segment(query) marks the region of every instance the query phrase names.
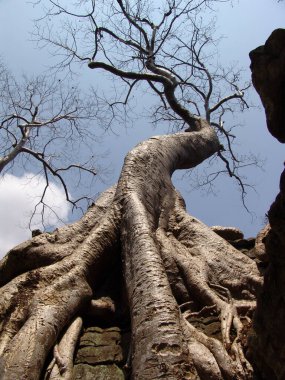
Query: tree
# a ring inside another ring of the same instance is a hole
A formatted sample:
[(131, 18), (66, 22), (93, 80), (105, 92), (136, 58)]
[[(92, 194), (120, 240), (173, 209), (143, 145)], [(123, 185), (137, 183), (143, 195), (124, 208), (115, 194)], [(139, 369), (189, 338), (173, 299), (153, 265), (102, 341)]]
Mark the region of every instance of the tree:
[[(161, 101), (154, 113), (156, 120), (162, 118), (187, 128), (184, 132), (154, 137), (138, 145), (126, 157), (118, 184), (104, 193), (79, 222), (56, 231), (52, 234), (43, 234), (11, 250), (0, 264), (1, 291), (6, 295), (1, 302), (2, 317), (1, 344), (3, 379), (37, 379), (45, 372), (47, 378), (73, 378), (73, 356), (76, 343), (87, 314), (111, 311), (127, 325), (130, 318), (132, 336), (126, 366), (131, 368), (131, 379), (249, 379), (253, 377), (253, 369), (246, 357), (246, 340), (255, 306), (256, 292), (262, 287), (262, 277), (254, 260), (240, 252), (209, 228), (186, 213), (184, 201), (171, 183), (171, 175), (175, 170), (195, 167), (208, 158), (216, 154), (225, 162), (229, 173), (239, 179), (235, 169), (239, 162), (231, 148), (232, 135), (222, 124), (224, 112), (232, 110), (231, 100), (245, 107), (244, 89), (238, 85), (239, 77), (216, 68), (210, 72), (211, 63), (204, 48), (211, 39), (199, 21), (199, 13), (216, 1), (168, 1), (158, 9), (150, 2), (134, 2), (118, 0), (112, 3), (89, 1), (79, 1), (82, 10), (90, 4), (90, 10), (81, 12), (64, 8), (59, 2), (49, 1), (53, 8), (47, 11), (48, 16), (62, 15), (66, 18), (64, 26), (68, 33), (55, 40), (48, 28), (48, 36), (39, 28), (38, 33), (43, 40), (66, 52), (65, 63), (69, 68), (74, 61), (87, 62), (90, 69), (102, 69), (120, 78), (127, 87), (126, 99), (108, 102), (113, 112), (119, 104), (125, 106), (135, 86), (142, 82), (148, 84)], [(198, 327), (202, 319), (218, 322), (219, 337), (215, 337)], [(224, 137), (231, 161), (226, 156), (217, 134)], [(189, 43), (178, 30), (180, 26), (186, 31), (189, 24)], [(87, 48), (84, 53), (79, 51), (80, 32), (85, 36), (82, 45)], [(214, 87), (222, 80), (233, 91), (225, 95), (226, 87)], [(53, 349), (51, 365), (47, 367), (46, 358)], [(79, 21), (78, 25), (68, 21), (67, 16)]]
[[(50, 207), (45, 201), (45, 195), (51, 179), (57, 180), (64, 190), (67, 201), (71, 203), (73, 207), (79, 207), (84, 200), (90, 201), (86, 193), (74, 200), (70, 195), (70, 190), (68, 178), (68, 173), (73, 171), (73, 178), (78, 177), (79, 183), (83, 179), (87, 181), (86, 174), (92, 178), (96, 174), (92, 149), (88, 148), (88, 142), (96, 141), (96, 134), (86, 126), (96, 116), (95, 104), (82, 96), (77, 86), (67, 86), (58, 78), (49, 76), (40, 76), (33, 78), (23, 77), (22, 82), (17, 82), (4, 65), (0, 64), (0, 132), (1, 136), (0, 153), (0, 171), (1, 175), (15, 167), (23, 167), (32, 171), (37, 170), (45, 176), (46, 186), (36, 207), (42, 206), (42, 216), (46, 207)], [(89, 158), (84, 162), (80, 162), (80, 157), (75, 157), (78, 150), (74, 147), (82, 145), (89, 150)], [(71, 158), (76, 158), (77, 163), (72, 163)]]
[[(202, 117), (215, 129), (221, 142), (221, 148), (217, 154), (220, 165), (203, 179), (203, 184), (211, 184), (220, 174), (227, 173), (236, 180), (240, 188), (243, 204), (248, 185), (242, 178), (240, 170), (250, 165), (258, 165), (258, 159), (252, 154), (240, 156), (234, 149), (235, 135), (233, 131), (235, 126), (227, 116), (239, 111), (243, 111), (250, 107), (245, 98), (246, 91), (251, 85), (242, 81), (242, 71), (233, 65), (224, 68), (219, 62), (217, 47), (219, 40), (215, 38), (215, 20), (212, 14), (212, 6), (220, 2), (216, 0), (204, 1), (165, 1), (157, 6), (148, 2), (116, 2), (109, 4), (93, 1), (81, 2), (77, 5), (65, 7), (54, 1), (47, 2), (52, 6), (45, 8), (47, 24), (40, 23), (35, 33), (35, 37), (41, 45), (54, 47), (54, 54), (60, 54), (60, 59), (56, 69), (62, 70), (67, 68), (72, 72), (77, 64), (87, 63), (91, 69), (104, 71), (112, 75), (112, 81), (118, 79), (117, 90), (94, 94), (100, 101), (101, 115), (106, 127), (127, 119), (133, 108), (131, 95), (140, 87), (142, 92), (151, 92), (159, 102), (151, 111), (154, 123), (160, 125), (167, 123), (173, 132), (184, 129), (195, 130), (196, 120)], [(50, 17), (59, 19), (56, 23), (62, 26), (61, 33), (54, 32), (54, 28), (49, 24)], [(210, 11), (201, 18), (201, 12)], [(224, 123), (230, 121), (226, 128)]]

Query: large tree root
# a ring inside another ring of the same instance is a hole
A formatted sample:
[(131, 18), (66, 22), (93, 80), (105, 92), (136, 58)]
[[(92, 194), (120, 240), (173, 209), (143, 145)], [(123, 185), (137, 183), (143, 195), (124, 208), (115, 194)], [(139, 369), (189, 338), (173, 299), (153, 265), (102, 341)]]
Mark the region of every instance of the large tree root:
[[(112, 256), (114, 256), (117, 239), (117, 235), (115, 210), (111, 207), (106, 215), (102, 216), (99, 224), (97, 219), (95, 224), (89, 223), (90, 215), (85, 217), (81, 222), (74, 227), (66, 228), (67, 233), (57, 232), (50, 239), (49, 235), (44, 236), (45, 241), (43, 251), (50, 257), (56, 252), (57, 261), (53, 264), (29, 271), (17, 276), (1, 288), (2, 298), (0, 302), (1, 329), (0, 352), (3, 358), (2, 364), (5, 368), (3, 379), (38, 379), (48, 353), (56, 343), (58, 335), (69, 323), (72, 317), (88, 303), (92, 298), (94, 283), (99, 282), (108, 266), (108, 259), (112, 264)], [(9, 275), (14, 269), (14, 260), (7, 257), (2, 264), (4, 275), (6, 266)], [(89, 233), (84, 232), (81, 236), (69, 234), (71, 230), (89, 227)], [(29, 264), (28, 250), (24, 250), (24, 255), (29, 265), (34, 266), (32, 260)], [(64, 241), (63, 245), (58, 254), (57, 247), (60, 238)], [(30, 244), (30, 250), (33, 257), (34, 249), (33, 240)], [(105, 199), (109, 194), (103, 196), (103, 204)], [(34, 250), (38, 250), (37, 243)]]
[[(191, 333), (190, 346), (193, 358), (193, 352), (197, 349), (197, 357), (194, 361), (200, 377), (204, 374), (202, 378), (209, 378), (209, 367), (213, 370), (217, 379), (222, 375), (229, 379), (233, 378), (248, 379), (252, 377), (252, 367), (244, 356), (242, 344), (243, 343), (244, 326), (241, 319), (247, 312), (251, 317), (255, 304), (255, 294), (262, 284), (256, 265), (248, 257), (236, 250), (229, 244), (200, 222), (186, 214), (183, 203), (177, 194), (174, 210), (168, 231), (157, 229), (157, 237), (164, 257), (168, 257), (168, 272), (170, 272), (169, 263), (170, 261), (176, 273), (178, 268), (177, 282), (184, 282), (179, 287), (175, 284), (173, 291), (184, 286), (188, 291), (189, 299), (187, 303), (190, 309), (183, 313), (188, 329)], [(213, 311), (220, 316), (221, 342), (208, 338), (188, 322), (187, 318), (195, 317), (199, 319), (200, 313), (208, 310), (211, 315)], [(204, 352), (202, 362), (198, 352)], [(248, 317), (244, 319), (248, 326)], [(221, 350), (224, 354), (221, 361)], [(237, 299), (232, 298), (234, 293)]]
[[(261, 279), (255, 263), (194, 218), (187, 215), (183, 203), (171, 184), (171, 174), (175, 169), (195, 166), (219, 149), (219, 144), (212, 130), (205, 126), (198, 132), (156, 137), (138, 145), (126, 158), (117, 188), (104, 193), (82, 220), (53, 234), (44, 234), (12, 250), (0, 265), (2, 299), (0, 303), (1, 324), (0, 329), (2, 361), (2, 379), (38, 379), (42, 371), (46, 372), (46, 379), (71, 379), (74, 349), (80, 327), (80, 316), (86, 313), (88, 304), (115, 312), (112, 303), (91, 302), (112, 266), (117, 265), (120, 249), (131, 320), (132, 338), (129, 363), (132, 379), (251, 379), (252, 370), (244, 354), (244, 342), (245, 326), (249, 325), (257, 291), (261, 285)], [(219, 318), (220, 338), (209, 336), (195, 325), (195, 321), (213, 315)], [(44, 368), (49, 352), (54, 352), (50, 367)], [(20, 259), (23, 265), (17, 265)]]
[(70, 325), (58, 344), (55, 345), (53, 351), (53, 358), (51, 362), (46, 371), (45, 380), (57, 380), (55, 379), (72, 380), (73, 378), (73, 361), (75, 349), (81, 331), (82, 325), (82, 318), (77, 317)]

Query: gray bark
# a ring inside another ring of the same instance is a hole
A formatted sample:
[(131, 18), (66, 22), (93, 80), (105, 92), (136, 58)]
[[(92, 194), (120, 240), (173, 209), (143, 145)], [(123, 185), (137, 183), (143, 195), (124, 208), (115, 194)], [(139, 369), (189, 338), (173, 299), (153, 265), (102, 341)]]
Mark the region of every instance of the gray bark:
[[(106, 275), (117, 262), (120, 252), (130, 314), (132, 334), (131, 355), (131, 379), (138, 379), (251, 379), (252, 369), (244, 354), (241, 336), (244, 332), (243, 317), (248, 319), (255, 305), (255, 295), (262, 282), (256, 264), (200, 222), (186, 213), (183, 202), (172, 185), (171, 176), (174, 170), (193, 167), (208, 158), (220, 149), (220, 144), (213, 130), (202, 120), (199, 131), (150, 138), (136, 147), (127, 155), (117, 186), (103, 194), (96, 203), (79, 222), (56, 231), (52, 234), (42, 234), (10, 251), (0, 264), (1, 293), (0, 308), (1, 321), (0, 330), (0, 347), (2, 358), (2, 379), (39, 379), (41, 374), (46, 371), (45, 361), (49, 352), (54, 351), (53, 371), (63, 379), (72, 373), (70, 358), (73, 348), (67, 347), (74, 343), (74, 335), (66, 337), (63, 344), (58, 341), (60, 334), (68, 334), (68, 327), (75, 317), (80, 317), (88, 305), (98, 305), (92, 299)], [(195, 319), (203, 316), (220, 319), (221, 340), (209, 336), (195, 327)]]

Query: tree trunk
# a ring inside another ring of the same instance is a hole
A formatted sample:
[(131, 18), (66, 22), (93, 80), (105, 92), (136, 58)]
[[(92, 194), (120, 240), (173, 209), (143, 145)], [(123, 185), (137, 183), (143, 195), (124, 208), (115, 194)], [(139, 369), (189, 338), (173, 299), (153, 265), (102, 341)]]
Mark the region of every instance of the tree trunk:
[[(2, 296), (0, 302), (1, 324), (0, 346), (2, 379), (71, 379), (75, 377), (72, 358), (81, 327), (89, 314), (95, 326), (99, 314), (103, 315), (105, 324), (108, 314), (112, 321), (119, 320), (121, 324), (131, 324), (131, 341), (127, 349), (129, 353), (124, 369), (130, 368), (130, 379), (250, 379), (253, 374), (252, 368), (245, 356), (247, 333), (251, 325), (251, 318), (255, 305), (256, 293), (263, 283), (255, 262), (232, 246), (209, 228), (186, 213), (183, 201), (172, 185), (171, 178), (173, 170), (194, 167), (218, 151), (220, 144), (213, 130), (203, 121), (199, 131), (151, 138), (135, 147), (126, 157), (118, 185), (104, 193), (79, 222), (60, 229), (51, 234), (45, 233), (11, 250), (0, 263), (0, 281)], [(214, 325), (218, 333), (213, 335), (208, 327)]]

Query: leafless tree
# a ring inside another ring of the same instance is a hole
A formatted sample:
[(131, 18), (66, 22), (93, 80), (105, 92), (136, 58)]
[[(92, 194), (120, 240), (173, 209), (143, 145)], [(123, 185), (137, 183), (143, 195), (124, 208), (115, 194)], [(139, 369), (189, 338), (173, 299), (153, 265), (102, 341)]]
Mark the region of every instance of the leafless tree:
[[(147, 85), (149, 89), (144, 86), (142, 91), (150, 91), (161, 101), (150, 110), (155, 124), (167, 122), (173, 130), (195, 130), (197, 122), (202, 116), (217, 132), (221, 142), (221, 148), (217, 154), (225, 167), (207, 176), (206, 182), (211, 182), (219, 174), (226, 172), (238, 181), (244, 199), (247, 184), (241, 180), (239, 169), (252, 164), (257, 166), (258, 160), (252, 154), (241, 159), (233, 147), (235, 138), (233, 130), (234, 126), (225, 122), (227, 115), (250, 108), (245, 99), (245, 94), (251, 83), (242, 82), (242, 71), (233, 65), (226, 68), (220, 65), (217, 47), (219, 40), (215, 38), (215, 20), (212, 13), (212, 7), (223, 1), (210, 0), (194, 1), (171, 0), (158, 3), (128, 1), (124, 2), (117, 1), (109, 3), (90, 1), (80, 2), (74, 6), (69, 5), (65, 7), (59, 1), (49, 1), (50, 7), (46, 9), (46, 19), (56, 15), (63, 32), (54, 34), (53, 29), (49, 23), (38, 25), (35, 35), (41, 44), (52, 45), (61, 57), (57, 68), (74, 68), (74, 64), (88, 62), (89, 68), (106, 71), (119, 80), (117, 87), (120, 91), (109, 91), (109, 98), (105, 96), (104, 100), (109, 106), (109, 124), (113, 119), (116, 123), (122, 114), (128, 111), (133, 93), (137, 87)], [(201, 11), (208, 11), (201, 18)], [(104, 108), (105, 118), (108, 111)]]
[[(253, 367), (246, 355), (247, 339), (255, 306), (256, 294), (262, 285), (262, 277), (255, 261), (235, 248), (211, 229), (186, 213), (184, 201), (171, 184), (171, 176), (176, 169), (193, 168), (215, 154), (224, 161), (231, 176), (235, 175), (229, 161), (224, 155), (224, 147), (217, 135), (224, 137), (232, 161), (237, 162), (231, 148), (231, 133), (222, 123), (225, 112), (230, 111), (235, 103), (242, 108), (247, 106), (244, 97), (245, 87), (239, 85), (239, 76), (211, 65), (211, 50), (203, 48), (213, 41), (208, 29), (199, 22), (205, 11), (219, 1), (205, 0), (169, 0), (158, 4), (152, 1), (78, 1), (74, 7), (68, 3), (49, 0), (47, 4), (46, 14), (48, 19), (63, 16), (65, 34), (62, 30), (55, 36), (51, 27), (37, 32), (43, 42), (54, 46), (63, 57), (59, 66), (72, 69), (73, 63), (87, 63), (90, 69), (105, 71), (118, 78), (126, 89), (125, 97), (108, 102), (114, 113), (119, 106), (126, 106), (136, 85), (146, 84), (162, 102), (154, 110), (155, 120), (166, 120), (187, 131), (154, 137), (140, 144), (127, 154), (117, 186), (106, 191), (80, 221), (50, 234), (44, 234), (11, 250), (0, 264), (1, 291), (7, 295), (1, 302), (1, 346), (3, 379), (38, 379), (42, 375), (49, 379), (65, 379), (90, 377), (93, 369), (86, 365), (90, 359), (81, 357), (93, 343), (89, 343), (89, 331), (80, 343), (78, 354), (83, 361), (74, 363), (75, 348), (83, 325), (85, 333), (88, 324), (100, 324), (99, 313), (104, 319), (104, 325), (128, 326), (131, 332), (126, 355), (119, 363), (124, 371), (117, 367), (117, 378), (148, 379), (253, 379)], [(106, 378), (113, 378), (109, 371), (108, 362), (103, 370)], [(29, 301), (24, 299), (29, 291)], [(50, 366), (46, 361), (49, 353)], [(20, 255), (21, 267), (17, 261)]]
[[(78, 177), (78, 181), (82, 180), (81, 175), (86, 180), (84, 173), (88, 174), (91, 178), (96, 175), (95, 166), (95, 157), (92, 157), (92, 144), (95, 140), (96, 133), (89, 126), (91, 120), (95, 118), (96, 114), (95, 104), (82, 97), (77, 87), (64, 85), (61, 80), (55, 77), (41, 76), (30, 79), (24, 76), (22, 82), (16, 81), (2, 63), (0, 67), (0, 133), (1, 137), (0, 144), (0, 171), (1, 175), (15, 167), (20, 167), (43, 173), (46, 181), (46, 185), (38, 205), (49, 207), (45, 203), (45, 195), (51, 179), (57, 182), (63, 187), (67, 201), (71, 203), (73, 207), (78, 207), (84, 199), (88, 202), (88, 197), (84, 195), (74, 200), (70, 195), (70, 190), (68, 186), (68, 177), (73, 174), (73, 182), (76, 182), (74, 176)], [(83, 155), (78, 148), (80, 146), (89, 149), (85, 162), (81, 162)]]

